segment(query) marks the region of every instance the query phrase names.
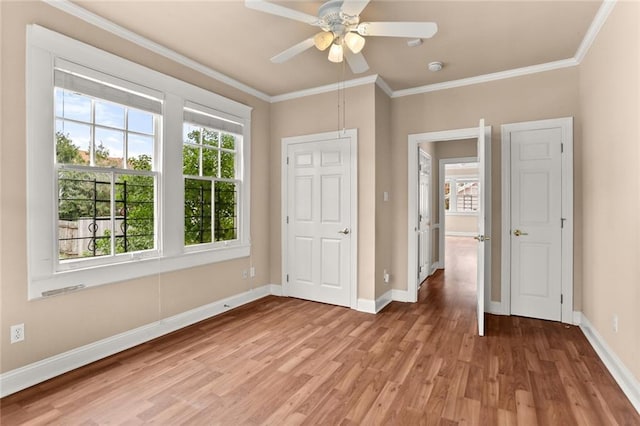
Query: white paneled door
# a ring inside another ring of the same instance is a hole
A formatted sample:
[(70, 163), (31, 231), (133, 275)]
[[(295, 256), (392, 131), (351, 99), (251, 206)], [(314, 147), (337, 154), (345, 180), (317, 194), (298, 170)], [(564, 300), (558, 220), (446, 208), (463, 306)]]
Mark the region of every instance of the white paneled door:
[(561, 296), (562, 290), (562, 253), (561, 249), (562, 239), (562, 129), (557, 127), (515, 131), (510, 132), (511, 168), (511, 235), (511, 314), (560, 321), (562, 314)]
[(420, 149), (418, 157), (419, 161), (418, 174), (418, 231), (418, 282), (421, 283), (427, 278), (431, 270), (431, 211), (430, 207), (431, 193), (431, 171), (432, 161), (430, 156)]
[(477, 318), (478, 332), (479, 336), (484, 336), (485, 292), (485, 279), (489, 269), (485, 268), (486, 256), (486, 245), (490, 238), (487, 227), (487, 213), (489, 204), (491, 201), (488, 196), (491, 192), (487, 191), (487, 184), (489, 181), (486, 176), (489, 170), (486, 163), (488, 159), (487, 150), (491, 148), (487, 145), (486, 135), (485, 122), (482, 118), (479, 123), (477, 145), (479, 188), (479, 194), (477, 230), (478, 234), (475, 238), (478, 242), (477, 257)]
[(352, 150), (349, 138), (338, 138), (334, 136), (330, 139), (287, 144), (286, 158), (286, 233), (287, 242), (285, 250), (286, 262), (285, 295), (337, 305), (351, 306), (352, 270), (356, 261), (352, 248), (353, 231), (352, 227), (351, 172), (351, 160)]

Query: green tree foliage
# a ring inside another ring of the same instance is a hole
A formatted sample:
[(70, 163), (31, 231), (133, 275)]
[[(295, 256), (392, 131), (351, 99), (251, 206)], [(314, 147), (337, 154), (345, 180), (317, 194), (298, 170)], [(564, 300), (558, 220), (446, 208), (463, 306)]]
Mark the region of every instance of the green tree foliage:
[[(212, 180), (185, 178), (185, 244), (189, 245), (217, 241), (225, 241), (237, 239), (236, 220), (236, 184), (227, 182), (215, 182), (213, 190), (213, 205), (215, 209), (212, 222)], [(188, 133), (187, 137), (189, 144), (185, 144), (183, 148), (183, 174), (190, 176), (196, 176), (231, 179), (235, 179), (235, 153), (220, 150), (220, 148), (231, 150), (235, 148), (235, 139), (232, 135), (224, 134), (208, 129), (199, 128)]]
[[(116, 253), (122, 253), (150, 249), (154, 248), (154, 218), (154, 178), (149, 176), (117, 174), (115, 181), (116, 226), (115, 233)], [(110, 222), (111, 212), (111, 175), (107, 173), (85, 172), (70, 170), (60, 170), (58, 179), (59, 191), (58, 220), (77, 221), (82, 218), (90, 218), (97, 222), (106, 221)], [(72, 164), (84, 163), (83, 154), (67, 135), (57, 132), (56, 137), (56, 155), (59, 163)], [(98, 234), (95, 242), (86, 249), (92, 249), (95, 244), (95, 255), (111, 254), (111, 231), (107, 230)], [(147, 155), (140, 155), (128, 159), (129, 168), (136, 170), (152, 170), (152, 158)], [(109, 151), (101, 144), (95, 150), (96, 159), (109, 160)], [(81, 254), (85, 256), (92, 256), (94, 252)]]

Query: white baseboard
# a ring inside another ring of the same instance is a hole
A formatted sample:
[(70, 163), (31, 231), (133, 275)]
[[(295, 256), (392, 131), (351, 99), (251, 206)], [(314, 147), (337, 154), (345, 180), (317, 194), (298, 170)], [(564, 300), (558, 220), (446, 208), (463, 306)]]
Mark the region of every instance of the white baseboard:
[(487, 313), (495, 315), (505, 315), (501, 302), (491, 301), (486, 305), (485, 309)]
[(211, 303), (174, 316), (157, 321), (98, 341), (7, 372), (0, 375), (0, 397), (4, 397), (54, 377), (164, 335), (269, 295), (280, 286), (276, 285), (265, 285), (234, 296)]
[(408, 291), (406, 290), (392, 289), (392, 299), (393, 301), (406, 302), (409, 300), (408, 295)]
[(573, 325), (577, 325), (578, 326), (582, 324), (582, 313), (579, 311), (573, 311)]
[(587, 339), (607, 368), (622, 390), (635, 408), (638, 413), (640, 413), (640, 383), (630, 370), (628, 369), (593, 326), (584, 314), (579, 313), (580, 327)]
[(270, 294), (272, 295), (279, 296), (283, 296), (283, 292), (282, 285), (276, 284), (271, 284), (269, 285), (270, 289)]
[(367, 313), (376, 314), (376, 301), (368, 299), (358, 299), (357, 302), (356, 310), (358, 311)]
[(375, 304), (376, 313), (378, 313), (385, 307), (390, 303), (393, 301), (392, 294), (392, 290), (390, 289), (385, 293), (378, 298), (376, 299)]

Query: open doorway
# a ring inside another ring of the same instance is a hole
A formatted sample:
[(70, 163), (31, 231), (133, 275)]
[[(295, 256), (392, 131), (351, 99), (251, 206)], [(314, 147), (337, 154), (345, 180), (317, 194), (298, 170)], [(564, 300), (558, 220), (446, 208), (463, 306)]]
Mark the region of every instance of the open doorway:
[(458, 251), (448, 249), (449, 243), (455, 242), (459, 244), (468, 243), (473, 245), (473, 238), (478, 235), (477, 227), (481, 192), (477, 156), (477, 145), (476, 140), (468, 139), (464, 140), (447, 142), (448, 145), (440, 145), (444, 142), (438, 142), (437, 152), (439, 153), (438, 194), (437, 206), (439, 214), (439, 224), (443, 231), (438, 241), (440, 256), (440, 267), (445, 269), (451, 256), (455, 256)]
[[(484, 120), (480, 120), (480, 125), (475, 128), (460, 129), (409, 135), (408, 166), (408, 257), (407, 261), (408, 275), (407, 301), (417, 301), (420, 276), (418, 269), (418, 257), (420, 253), (418, 249), (418, 223), (420, 216), (418, 207), (419, 191), (419, 152), (426, 152), (433, 160), (434, 165), (439, 163), (440, 158), (476, 157), (478, 164), (478, 185), (463, 185), (462, 192), (467, 188), (471, 192), (478, 188), (477, 201), (478, 213), (475, 217), (477, 226), (475, 236), (477, 253), (476, 262), (476, 286), (475, 297), (477, 305), (479, 335), (484, 335), (484, 317), (486, 298), (490, 298), (490, 260), (491, 248), (489, 243), (491, 227), (491, 184), (485, 186), (484, 182), (490, 182), (491, 170), (491, 127), (484, 124)], [(436, 268), (443, 268), (445, 260), (445, 223), (443, 209), (432, 208), (431, 234), (432, 260)], [(434, 167), (432, 172), (435, 191), (431, 199), (432, 206), (445, 206), (440, 201), (439, 181), (441, 173)], [(456, 152), (460, 147), (468, 145), (470, 150), (465, 153), (443, 154), (443, 150)]]

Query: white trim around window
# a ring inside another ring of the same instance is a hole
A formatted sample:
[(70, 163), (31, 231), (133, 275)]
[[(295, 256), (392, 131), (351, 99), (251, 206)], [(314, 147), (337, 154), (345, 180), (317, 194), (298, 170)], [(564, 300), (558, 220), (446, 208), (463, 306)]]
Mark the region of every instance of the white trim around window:
[[(250, 256), (250, 151), (251, 107), (239, 103), (36, 25), (28, 25), (27, 30), (27, 239), (29, 286), (28, 299), (35, 299), (76, 289), (132, 279), (174, 270)], [(160, 100), (162, 104), (161, 126), (155, 152), (156, 199), (157, 207), (157, 249), (153, 253), (135, 252), (118, 256), (112, 264), (95, 265), (91, 262), (71, 262), (72, 266), (63, 271), (58, 269), (57, 226), (57, 201), (54, 132), (54, 71), (56, 67), (117, 87)], [(238, 237), (234, 244), (193, 251), (184, 248), (184, 206), (182, 160), (183, 109), (199, 105), (213, 116), (236, 130), (241, 129), (241, 143), (237, 155), (237, 180), (241, 183), (238, 193)]]

